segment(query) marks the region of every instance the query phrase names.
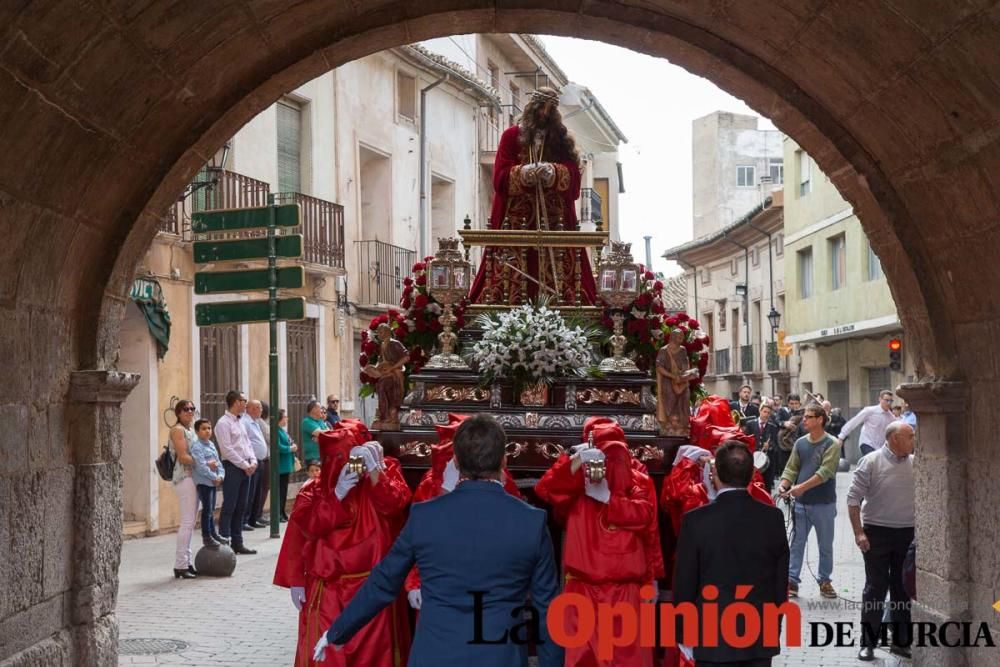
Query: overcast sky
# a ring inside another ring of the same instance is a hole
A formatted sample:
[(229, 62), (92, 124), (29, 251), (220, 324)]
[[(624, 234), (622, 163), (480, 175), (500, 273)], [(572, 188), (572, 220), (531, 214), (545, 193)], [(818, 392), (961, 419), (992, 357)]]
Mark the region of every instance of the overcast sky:
[[(629, 140), (620, 150), (626, 192), (620, 198), (620, 227), (622, 240), (632, 242), (633, 254), (638, 261), (644, 261), (644, 235), (652, 235), (653, 268), (673, 274), (679, 272), (675, 264), (659, 258), (666, 249), (692, 239), (692, 167), (691, 128), (693, 120), (718, 110), (759, 115), (740, 100), (726, 93), (707, 80), (694, 75), (664, 59), (656, 58), (604, 43), (570, 38), (543, 36), (544, 45), (570, 79), (589, 88), (597, 97)], [(773, 127), (768, 121), (760, 127)]]

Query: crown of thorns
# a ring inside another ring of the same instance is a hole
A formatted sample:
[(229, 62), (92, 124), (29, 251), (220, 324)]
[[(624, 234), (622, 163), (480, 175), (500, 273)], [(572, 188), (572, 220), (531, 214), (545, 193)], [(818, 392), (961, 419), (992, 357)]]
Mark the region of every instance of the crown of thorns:
[(551, 93), (540, 90), (535, 90), (532, 94), (532, 99), (537, 101), (559, 103), (559, 98), (558, 94)]

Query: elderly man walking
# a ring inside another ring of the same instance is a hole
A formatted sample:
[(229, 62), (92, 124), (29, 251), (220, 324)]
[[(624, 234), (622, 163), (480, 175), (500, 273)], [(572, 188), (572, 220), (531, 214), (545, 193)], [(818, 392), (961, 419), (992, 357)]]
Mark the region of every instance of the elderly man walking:
[(857, 659), (865, 661), (874, 661), (873, 649), (881, 636), (884, 601), (888, 590), (892, 603), (893, 631), (891, 653), (909, 658), (910, 599), (903, 585), (902, 572), (908, 549), (914, 537), (915, 506), (913, 465), (914, 430), (903, 421), (894, 421), (886, 428), (885, 441), (881, 448), (862, 458), (855, 471), (847, 499), (848, 510), (857, 545), (863, 554), (866, 578), (863, 594), (861, 649)]

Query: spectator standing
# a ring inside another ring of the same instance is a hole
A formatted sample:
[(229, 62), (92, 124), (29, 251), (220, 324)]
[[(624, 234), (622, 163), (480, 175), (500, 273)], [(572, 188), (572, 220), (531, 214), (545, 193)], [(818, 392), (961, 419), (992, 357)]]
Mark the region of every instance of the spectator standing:
[[(263, 412), (263, 404), (258, 400), (250, 400), (247, 404), (244, 426), (258, 464), (257, 468), (249, 480), (248, 499), (243, 518), (243, 531), (250, 531), (268, 526), (261, 519), (263, 510), (264, 496), (261, 492), (265, 486), (269, 487), (265, 480), (269, 472), (269, 442), (261, 425)], [(258, 512), (258, 501), (260, 506), (260, 512)]]
[(196, 486), (191, 474), (194, 461), (190, 452), (191, 446), (197, 438), (192, 426), (195, 419), (196, 407), (191, 400), (179, 400), (174, 407), (176, 422), (169, 432), (168, 446), (175, 461), (172, 483), (179, 502), (180, 524), (176, 538), (174, 573), (175, 578), (194, 579), (197, 574), (192, 564), (190, 544), (197, 515), (198, 501)]
[(893, 628), (891, 653), (909, 658), (910, 597), (904, 587), (903, 572), (908, 551), (914, 538), (915, 494), (912, 459), (914, 434), (912, 426), (896, 420), (886, 428), (886, 442), (873, 453), (862, 458), (855, 471), (847, 499), (848, 510), (857, 545), (863, 554), (866, 579), (863, 595), (861, 648), (857, 659), (864, 661), (874, 661), (873, 649), (880, 635), (885, 597), (888, 590), (892, 603)]
[(893, 394), (888, 390), (881, 390), (878, 404), (866, 407), (845, 423), (840, 432), (839, 439), (843, 441), (860, 425), (862, 427), (859, 439), (860, 449), (862, 456), (866, 455), (873, 451), (885, 441), (885, 430), (888, 425), (897, 419), (891, 409)]
[(247, 398), (241, 391), (232, 390), (226, 394), (227, 410), (219, 419), (215, 427), (215, 432), (223, 462), (225, 477), (223, 484), (223, 501), (220, 517), (219, 533), (225, 538), (230, 539), (233, 551), (238, 554), (255, 554), (256, 550), (246, 548), (243, 539), (243, 522), (248, 496), (250, 480), (257, 468), (257, 461), (245, 427)]
[(308, 460), (320, 460), (320, 450), (318, 440), (319, 433), (331, 429), (329, 423), (325, 421), (323, 405), (312, 399), (307, 405), (306, 414), (301, 423), (301, 431), (304, 447), (304, 458)]
[(331, 427), (341, 420), (339, 413), (340, 401), (336, 395), (332, 394), (327, 397), (326, 421)]
[(780, 424), (788, 420), (790, 416), (790, 412), (788, 408), (782, 405), (783, 399), (781, 395), (775, 395), (772, 399), (773, 406), (772, 407), (772, 418)]
[(208, 419), (199, 419), (193, 425), (198, 439), (191, 445), (191, 455), (194, 460), (193, 477), (196, 484), (199, 501), (202, 507), (201, 528), (204, 547), (216, 547), (229, 541), (218, 536), (215, 528), (214, 517), (216, 490), (222, 484), (225, 473), (214, 444), (211, 442), (212, 426)]
[(278, 410), (279, 482), (280, 510), (280, 520), (285, 523), (288, 519), (286, 512), (288, 487), (290, 474), (294, 471), (295, 454), (298, 450), (298, 446), (293, 442), (287, 431), (288, 418), (286, 410), (283, 408)]
[(902, 413), (900, 419), (916, 431), (917, 426), (917, 416), (912, 410), (908, 402), (904, 401), (903, 404)]
[(780, 490), (784, 498), (790, 496), (796, 499), (793, 514), (794, 528), (788, 573), (789, 597), (797, 597), (802, 564), (809, 533), (815, 527), (819, 553), (819, 571), (817, 579), (822, 597), (837, 598), (832, 582), (834, 532), (836, 512), (836, 475), (840, 453), (840, 442), (824, 431), (828, 418), (820, 404), (810, 403), (804, 410), (803, 419), (807, 433), (796, 441), (780, 481)]

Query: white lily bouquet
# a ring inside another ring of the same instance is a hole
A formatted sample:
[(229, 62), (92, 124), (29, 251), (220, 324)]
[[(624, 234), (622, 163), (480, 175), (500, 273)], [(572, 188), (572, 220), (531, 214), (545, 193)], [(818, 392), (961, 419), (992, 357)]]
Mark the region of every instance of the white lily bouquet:
[(479, 316), (473, 325), (483, 331), (483, 335), (473, 348), (468, 360), (477, 368), (486, 384), (490, 384), (500, 377), (512, 380), (516, 391), (538, 383), (549, 384), (553, 378), (570, 376), (585, 377), (596, 373), (593, 345), (601, 332), (595, 327), (568, 324), (559, 311), (551, 309), (543, 303), (522, 305), (509, 311)]

